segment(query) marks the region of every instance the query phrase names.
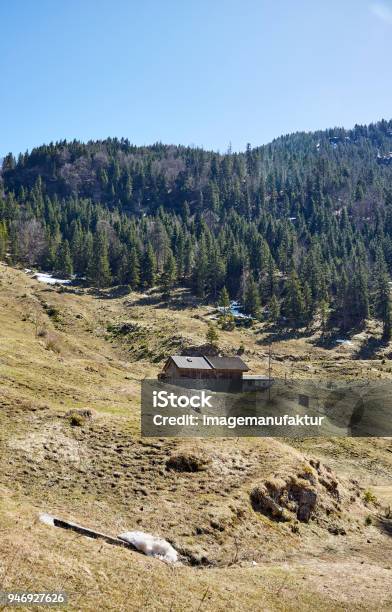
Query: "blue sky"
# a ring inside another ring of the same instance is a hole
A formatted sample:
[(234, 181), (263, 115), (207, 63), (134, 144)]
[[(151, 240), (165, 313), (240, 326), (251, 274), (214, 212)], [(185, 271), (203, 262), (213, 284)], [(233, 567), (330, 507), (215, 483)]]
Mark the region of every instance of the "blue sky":
[(145, 0), (14, 0), (0, 3), (0, 154), (23, 151), (39, 144), (64, 138), (86, 140), (110, 136), (127, 137), (136, 145), (156, 142), (193, 144), (224, 151), (231, 141), (234, 150), (243, 149), (248, 141), (254, 146), (267, 142), (283, 133), (342, 125), (346, 127), (392, 117), (392, 1), (334, 0)]

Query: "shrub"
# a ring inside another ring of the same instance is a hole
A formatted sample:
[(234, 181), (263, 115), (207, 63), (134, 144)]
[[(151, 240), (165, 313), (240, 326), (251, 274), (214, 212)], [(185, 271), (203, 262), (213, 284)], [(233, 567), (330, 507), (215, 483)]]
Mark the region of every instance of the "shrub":
[(61, 353), (61, 344), (59, 339), (58, 336), (52, 333), (48, 334), (47, 333), (46, 336), (45, 346), (46, 350), (50, 350), (57, 354)]
[(220, 324), (222, 330), (228, 331), (232, 331), (236, 328), (235, 319), (234, 317), (231, 313), (225, 316), (223, 315), (222, 314), (219, 318), (219, 326)]
[(47, 315), (50, 317), (55, 320), (58, 320), (60, 313), (60, 312), (56, 307), (48, 305), (46, 305), (45, 307)]
[(219, 337), (216, 327), (211, 323), (208, 324), (208, 329), (206, 333), (206, 337), (207, 343), (214, 347), (217, 347), (218, 343)]
[(80, 414), (76, 413), (71, 413), (69, 417), (69, 422), (71, 426), (75, 427), (77, 426), (78, 427), (83, 426), (85, 422), (85, 418)]
[(365, 503), (373, 503), (373, 504), (377, 502), (377, 499), (375, 495), (372, 491), (368, 490), (364, 492), (363, 497)]
[(367, 515), (365, 519), (365, 524), (368, 526), (372, 524), (372, 517), (369, 515)]

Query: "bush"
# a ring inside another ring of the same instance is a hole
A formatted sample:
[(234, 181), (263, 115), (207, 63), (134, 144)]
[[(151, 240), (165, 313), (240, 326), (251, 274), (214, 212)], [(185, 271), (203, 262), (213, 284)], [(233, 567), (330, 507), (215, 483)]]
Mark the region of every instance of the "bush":
[(372, 517), (369, 515), (367, 515), (365, 519), (365, 524), (368, 526), (372, 524)]
[(61, 353), (61, 344), (59, 339), (57, 335), (50, 333), (52, 334), (46, 334), (46, 338), (45, 345), (46, 350), (50, 350), (57, 354)]
[(375, 495), (372, 491), (368, 490), (364, 492), (363, 498), (365, 502), (366, 503), (370, 503), (375, 504), (377, 501), (377, 499)]
[(76, 426), (79, 427), (84, 425), (85, 423), (85, 418), (81, 415), (77, 413), (72, 413), (69, 417), (69, 422), (71, 426), (76, 427)]
[(237, 351), (237, 354), (240, 355), (244, 354), (245, 350), (245, 346), (243, 342), (241, 342), (239, 347)]
[(60, 313), (60, 312), (56, 307), (49, 305), (45, 305), (45, 309), (48, 316), (53, 319), (57, 321), (59, 317)]
[(67, 418), (71, 426), (75, 427), (79, 427), (84, 425), (87, 420), (93, 419), (93, 411), (89, 409), (74, 409), (67, 413), (66, 412), (65, 418)]
[(231, 314), (225, 315), (227, 316), (221, 315), (219, 318), (219, 324), (222, 330), (228, 331), (232, 331), (236, 328), (235, 320), (234, 316)]
[(219, 337), (216, 327), (211, 323), (208, 324), (208, 329), (206, 333), (206, 340), (208, 344), (214, 347), (217, 347), (218, 343)]

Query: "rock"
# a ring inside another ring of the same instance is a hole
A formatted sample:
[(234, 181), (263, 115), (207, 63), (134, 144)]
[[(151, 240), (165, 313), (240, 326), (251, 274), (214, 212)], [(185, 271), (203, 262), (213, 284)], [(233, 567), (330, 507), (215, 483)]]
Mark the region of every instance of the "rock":
[(196, 472), (203, 471), (207, 469), (210, 462), (210, 458), (205, 457), (200, 454), (192, 452), (183, 451), (172, 455), (166, 462), (166, 469), (175, 471), (180, 472)]
[(328, 529), (329, 532), (334, 535), (346, 535), (346, 531), (343, 527), (336, 525), (330, 525)]
[(309, 522), (317, 503), (318, 496), (316, 487), (312, 486), (309, 481), (294, 476), (290, 476), (285, 479), (278, 479), (270, 480), (254, 488), (251, 493), (250, 496), (253, 509), (269, 516), (277, 520), (285, 521), (293, 519), (293, 513), (300, 522)]

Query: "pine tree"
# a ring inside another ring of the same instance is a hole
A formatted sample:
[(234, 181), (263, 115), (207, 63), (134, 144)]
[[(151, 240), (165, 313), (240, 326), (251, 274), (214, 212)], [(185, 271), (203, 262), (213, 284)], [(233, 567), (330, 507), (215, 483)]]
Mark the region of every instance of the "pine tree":
[(140, 282), (140, 264), (139, 255), (135, 247), (131, 249), (129, 256), (129, 284), (131, 289), (135, 290), (139, 288)]
[(5, 224), (5, 222), (0, 222), (0, 260), (4, 260), (6, 253), (7, 249), (8, 235), (7, 228)]
[(66, 277), (70, 277), (73, 273), (73, 265), (71, 256), (69, 243), (67, 239), (61, 242), (58, 251), (56, 266), (57, 271)]
[(211, 323), (209, 323), (207, 332), (206, 333), (206, 339), (207, 343), (214, 347), (217, 347), (219, 338), (219, 335), (217, 330), (215, 326)]
[(227, 290), (225, 286), (221, 289), (221, 291), (219, 297), (218, 304), (223, 310), (223, 315), (225, 318), (227, 314), (230, 307), (230, 298)]
[(261, 306), (260, 297), (258, 287), (254, 279), (251, 277), (247, 283), (245, 295), (244, 304), (245, 312), (253, 317), (257, 318), (260, 316)]
[(392, 323), (391, 318), (391, 308), (390, 291), (387, 273), (383, 271), (378, 278), (376, 300), (376, 314), (381, 320), (383, 324), (383, 332), (382, 336), (384, 340), (390, 340), (392, 331), (391, 327)]
[(164, 295), (169, 295), (172, 288), (175, 282), (177, 272), (175, 259), (171, 250), (170, 250), (167, 257), (163, 267), (163, 271), (161, 277), (161, 284)]
[(199, 250), (198, 257), (197, 257), (194, 265), (192, 283), (195, 294), (199, 297), (204, 298), (208, 288), (208, 260), (206, 248), (204, 241), (202, 241)]
[(328, 320), (329, 310), (329, 305), (327, 301), (325, 300), (321, 300), (319, 304), (319, 310), (321, 322), (321, 329), (323, 333), (325, 333)]
[(304, 311), (304, 316), (307, 323), (311, 321), (312, 318), (314, 313), (313, 310), (313, 305), (312, 292), (309, 284), (306, 280), (303, 284)]
[(274, 323), (278, 321), (280, 314), (280, 304), (277, 298), (274, 293), (271, 299), (268, 306), (269, 316), (269, 320)]
[(285, 313), (292, 326), (300, 325), (303, 322), (305, 314), (305, 303), (302, 288), (297, 273), (293, 270), (287, 283), (285, 303)]
[(150, 243), (149, 243), (144, 253), (142, 263), (142, 269), (141, 278), (143, 287), (148, 288), (153, 287), (155, 283), (156, 275), (157, 264), (155, 254), (152, 247)]
[(108, 245), (106, 236), (103, 231), (98, 231), (95, 235), (93, 241), (93, 250), (91, 259), (88, 266), (88, 279), (93, 285), (99, 288), (107, 287), (111, 282), (111, 274), (108, 255)]
[(360, 264), (354, 271), (353, 277), (351, 280), (351, 287), (352, 289), (351, 294), (352, 298), (351, 309), (354, 315), (354, 322), (363, 322), (369, 315), (369, 296), (368, 277), (364, 265)]

